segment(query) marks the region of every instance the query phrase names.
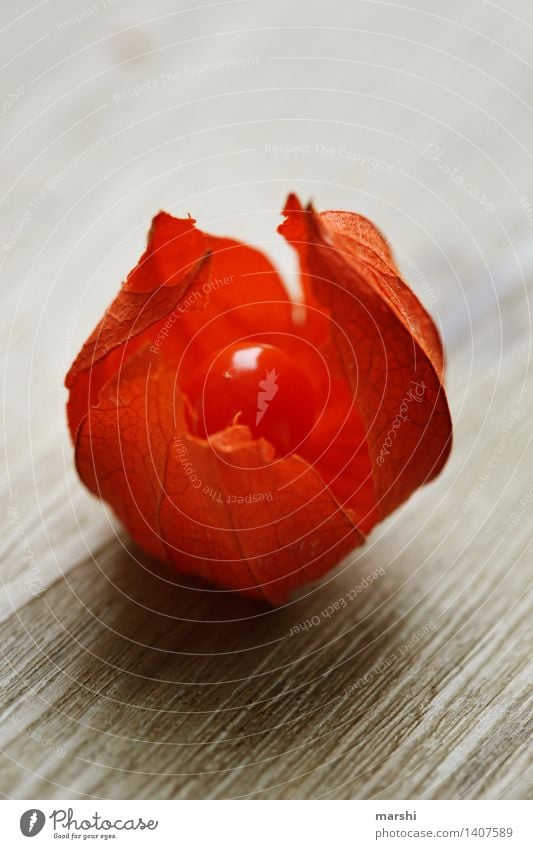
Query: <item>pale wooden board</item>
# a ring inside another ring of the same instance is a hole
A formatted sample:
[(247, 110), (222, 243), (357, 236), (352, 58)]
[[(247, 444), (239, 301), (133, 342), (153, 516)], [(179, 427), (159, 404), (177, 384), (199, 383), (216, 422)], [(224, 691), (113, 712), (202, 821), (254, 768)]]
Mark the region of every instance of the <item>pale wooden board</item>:
[[(533, 204), (532, 13), (528, 2), (422, 3), (352, 2), (182, 4), (115, 3), (68, 25), (66, 18), (84, 7), (53, 1), (35, 4), (2, 3), (2, 96), (19, 93), (2, 114), (2, 322), (5, 453), (0, 614), (2, 665), (0, 793), (14, 798), (230, 798), (522, 798), (531, 796), (531, 422), (533, 414), (530, 361), (533, 231), (526, 204)], [(454, 453), (443, 475), (401, 509), (319, 587), (309, 588), (282, 610), (272, 611), (236, 597), (171, 585), (166, 572), (137, 552), (103, 506), (88, 495), (76, 477), (64, 424), (62, 378), (73, 356), (142, 249), (149, 218), (159, 208), (195, 214), (203, 227), (263, 244), (292, 281), (295, 261), (275, 233), (284, 196), (292, 188), (321, 207), (353, 208), (375, 219), (397, 245), (401, 267), (442, 328), (448, 356), (448, 384), (456, 431)], [(379, 568), (385, 573), (332, 616), (321, 613)], [(429, 143), (441, 147), (440, 165), (423, 153)], [(312, 617), (317, 625), (291, 637), (293, 626)], [(465, 184), (496, 206), (489, 212)], [(455, 183), (442, 164), (460, 174), (463, 184)], [(412, 647), (401, 649), (415, 632), (423, 632)]]

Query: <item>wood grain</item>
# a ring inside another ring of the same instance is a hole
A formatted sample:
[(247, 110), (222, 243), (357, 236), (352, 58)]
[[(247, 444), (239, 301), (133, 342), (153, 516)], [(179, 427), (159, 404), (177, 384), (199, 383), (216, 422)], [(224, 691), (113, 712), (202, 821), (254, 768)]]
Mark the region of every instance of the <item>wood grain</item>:
[[(527, 798), (531, 796), (531, 526), (533, 510), (531, 467), (531, 314), (533, 170), (531, 122), (533, 17), (528, 3), (433, 3), (430, 10), (382, 2), (307, 4), (217, 3), (210, 9), (160, 2), (148, 12), (142, 3), (112, 4), (76, 22), (66, 1), (22, 7), (13, 1), (3, 4), (4, 94), (22, 92), (4, 112), (2, 294), (5, 462), (0, 617), (2, 656), (0, 793), (12, 798)], [(284, 196), (293, 187), (322, 207), (357, 209), (373, 218), (394, 241), (402, 268), (441, 326), (447, 352), (449, 393), (455, 424), (455, 447), (442, 477), (416, 495), (318, 587), (309, 587), (283, 609), (273, 610), (199, 586), (180, 587), (135, 549), (103, 505), (88, 495), (76, 477), (63, 418), (62, 374), (141, 249), (148, 221), (157, 208), (196, 213), (203, 227), (263, 243), (290, 279), (294, 261), (274, 233)]]

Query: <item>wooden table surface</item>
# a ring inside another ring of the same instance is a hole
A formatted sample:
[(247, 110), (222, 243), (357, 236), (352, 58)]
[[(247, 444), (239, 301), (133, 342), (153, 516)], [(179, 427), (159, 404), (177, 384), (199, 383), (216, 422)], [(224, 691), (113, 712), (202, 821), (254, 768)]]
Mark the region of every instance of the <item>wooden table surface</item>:
[[(13, 798), (523, 798), (531, 795), (531, 527), (533, 523), (531, 337), (530, 295), (533, 272), (533, 9), (527, 0), (444, 0), (397, 2), (381, 0), (185, 2), (2, 0), (0, 36), (2, 63), (2, 234), (1, 238), (4, 470), (2, 488), (0, 793)], [(448, 356), (447, 383), (455, 425), (455, 448), (444, 473), (383, 524), (319, 586), (308, 587), (282, 609), (273, 611), (237, 597), (171, 585), (166, 572), (136, 551), (105, 506), (89, 495), (75, 474), (64, 418), (63, 378), (68, 365), (143, 248), (150, 217), (159, 209), (196, 216), (203, 229), (250, 240), (270, 252), (290, 281), (297, 272), (293, 255), (275, 231), (286, 194), (292, 189), (321, 208), (350, 208), (373, 218), (394, 243), (401, 268), (441, 328)], [(310, 619), (307, 631), (290, 631)], [(335, 611), (335, 601), (353, 599)]]

